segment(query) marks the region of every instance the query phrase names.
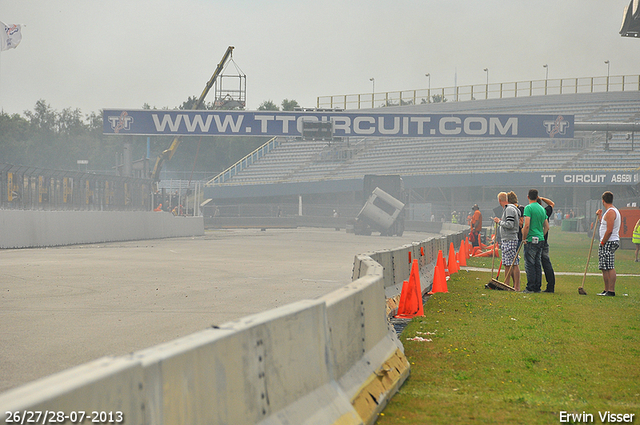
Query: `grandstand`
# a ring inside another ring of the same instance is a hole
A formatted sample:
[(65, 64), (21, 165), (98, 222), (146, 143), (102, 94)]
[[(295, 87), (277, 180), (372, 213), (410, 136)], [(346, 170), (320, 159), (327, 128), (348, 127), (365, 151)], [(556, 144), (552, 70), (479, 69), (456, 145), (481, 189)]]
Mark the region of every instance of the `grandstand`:
[[(412, 203), (434, 204), (433, 210), (445, 215), (452, 210), (466, 210), (474, 203), (483, 204), (485, 209), (493, 209), (495, 196), (498, 190), (515, 190), (522, 198), (530, 187), (536, 187), (549, 197), (561, 198), (565, 207), (584, 212), (584, 201), (597, 199), (605, 187), (614, 186), (624, 199), (636, 197), (640, 162), (640, 141), (628, 132), (575, 132), (573, 139), (398, 138), (348, 138), (330, 141), (281, 138), (278, 145), (258, 160), (225, 179), (217, 178), (208, 183), (204, 194), (220, 205), (228, 203), (294, 203), (301, 194), (312, 202), (340, 204), (340, 199), (348, 199), (356, 205), (363, 201), (358, 195), (365, 174), (400, 174), (412, 193)], [(411, 113), (542, 114), (575, 115), (575, 123), (636, 123), (640, 121), (640, 90), (618, 92), (580, 93), (422, 104), (382, 108), (389, 111)], [(588, 178), (571, 176), (594, 175)], [(363, 111), (382, 111), (378, 108)]]

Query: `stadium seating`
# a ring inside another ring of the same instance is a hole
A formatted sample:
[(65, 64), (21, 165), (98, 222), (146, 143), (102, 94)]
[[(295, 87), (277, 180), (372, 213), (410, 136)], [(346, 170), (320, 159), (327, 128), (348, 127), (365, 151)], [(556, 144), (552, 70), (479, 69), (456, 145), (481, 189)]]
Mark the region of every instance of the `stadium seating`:
[[(479, 138), (361, 139), (349, 145), (349, 155), (340, 158), (332, 154), (346, 141), (333, 142), (296, 139), (292, 138), (282, 141), (278, 147), (222, 184), (231, 185), (361, 178), (366, 174), (389, 174), (412, 175), (525, 171), (592, 170), (626, 171), (638, 169), (640, 162), (640, 134), (633, 145), (626, 133), (614, 133), (608, 144), (604, 133), (576, 132), (573, 143), (561, 143), (548, 139), (496, 139)], [(575, 116), (575, 122), (638, 122), (640, 118), (640, 91), (538, 96), (531, 97), (443, 103), (396, 107), (394, 111), (422, 113), (501, 113), (562, 114)]]

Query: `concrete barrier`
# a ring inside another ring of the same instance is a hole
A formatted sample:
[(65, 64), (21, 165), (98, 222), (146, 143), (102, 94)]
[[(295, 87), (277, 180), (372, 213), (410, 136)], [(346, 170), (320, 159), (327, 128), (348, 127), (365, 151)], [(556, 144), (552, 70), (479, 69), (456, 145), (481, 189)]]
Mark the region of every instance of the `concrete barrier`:
[(0, 395), (0, 409), (2, 416), (0, 423), (4, 424), (51, 423), (91, 423), (94, 418), (97, 423), (117, 423), (118, 419), (123, 419), (128, 424), (144, 424), (144, 387), (143, 370), (139, 363), (127, 358), (104, 357), (88, 363), (50, 376), (33, 382)]
[(328, 330), (330, 334), (329, 345), (329, 353), (333, 366), (333, 378), (337, 381), (362, 420), (366, 424), (372, 424), (386, 405), (388, 400), (398, 389), (409, 375), (410, 366), (404, 355), (404, 350), (393, 329), (388, 324), (382, 276), (382, 266), (366, 256), (359, 256), (360, 270), (365, 275), (352, 283), (321, 298), (327, 305)]
[(25, 210), (0, 210), (0, 248), (23, 248), (57, 246), (76, 244), (154, 239), (172, 237), (199, 236), (204, 234), (204, 223), (202, 217), (176, 217), (169, 213), (136, 211), (127, 212), (117, 211), (47, 211)]
[[(226, 324), (120, 358), (99, 360), (35, 382), (0, 395), (0, 412), (17, 412), (49, 409), (68, 413), (76, 410), (121, 411), (127, 423), (148, 424), (300, 424), (309, 423), (370, 424), (409, 374), (409, 365), (392, 328), (387, 325), (381, 267), (369, 259), (367, 275), (324, 299), (302, 301)], [(4, 415), (2, 423), (10, 423)]]
[(146, 424), (301, 424), (307, 422), (309, 417), (316, 415), (323, 418), (323, 423), (343, 422), (349, 424), (360, 423), (357, 415), (345, 396), (332, 381), (330, 372), (332, 367), (327, 355), (327, 310), (324, 302), (308, 300), (300, 302), (224, 324), (216, 329), (209, 329), (181, 339), (136, 353), (132, 357), (141, 363), (145, 374)]
[[(0, 394), (1, 423), (13, 423), (5, 412), (17, 412), (21, 423), (24, 412), (49, 410), (69, 415), (76, 411), (122, 414), (126, 423), (155, 425), (176, 424), (345, 424), (372, 424), (392, 396), (409, 376), (410, 368), (401, 344), (387, 318), (386, 292), (409, 274), (409, 253), (420, 258), (420, 247), (432, 251), (453, 241), (457, 235), (452, 234), (388, 251), (358, 256), (354, 259), (353, 282), (316, 300), (304, 300), (212, 328), (125, 356), (101, 359)], [(421, 274), (430, 267), (424, 259)], [(371, 257), (378, 257), (386, 266), (378, 263)], [(392, 273), (385, 272), (385, 267), (392, 269)]]
[[(457, 250), (461, 242), (468, 233), (467, 226), (446, 224), (443, 227), (444, 235), (408, 245), (402, 246), (396, 249), (372, 252), (367, 252), (366, 256), (374, 260), (383, 267), (383, 277), (388, 317), (396, 314), (403, 281), (408, 279), (410, 273), (411, 263), (409, 259), (418, 259), (421, 288), (423, 295), (432, 289), (434, 269), (438, 254), (441, 249), (446, 262), (451, 242)], [(353, 275), (353, 280), (363, 277), (367, 267), (363, 267), (361, 257), (356, 255), (354, 261)]]

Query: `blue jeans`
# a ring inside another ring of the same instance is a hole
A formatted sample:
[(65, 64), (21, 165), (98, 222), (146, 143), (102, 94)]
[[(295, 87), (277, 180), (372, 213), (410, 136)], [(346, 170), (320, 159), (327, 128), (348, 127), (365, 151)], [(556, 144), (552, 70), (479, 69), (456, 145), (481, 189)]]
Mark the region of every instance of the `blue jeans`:
[(524, 246), (525, 268), (527, 279), (527, 283), (526, 290), (534, 292), (540, 292), (542, 281), (542, 273), (541, 258), (543, 247), (543, 241), (534, 244), (528, 241)]
[(541, 263), (547, 283), (546, 291), (550, 292), (554, 292), (555, 286), (555, 274), (549, 256), (549, 246), (547, 242), (543, 240), (542, 244), (541, 259)]

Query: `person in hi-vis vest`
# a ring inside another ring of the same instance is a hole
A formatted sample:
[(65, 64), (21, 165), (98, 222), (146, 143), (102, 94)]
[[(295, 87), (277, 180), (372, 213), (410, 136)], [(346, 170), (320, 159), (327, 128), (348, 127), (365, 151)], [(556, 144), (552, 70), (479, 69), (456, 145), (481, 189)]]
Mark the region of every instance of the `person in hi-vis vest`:
[(636, 247), (635, 254), (635, 262), (639, 262), (639, 258), (638, 257), (640, 250), (640, 219), (639, 219), (636, 224), (633, 231), (632, 240)]

